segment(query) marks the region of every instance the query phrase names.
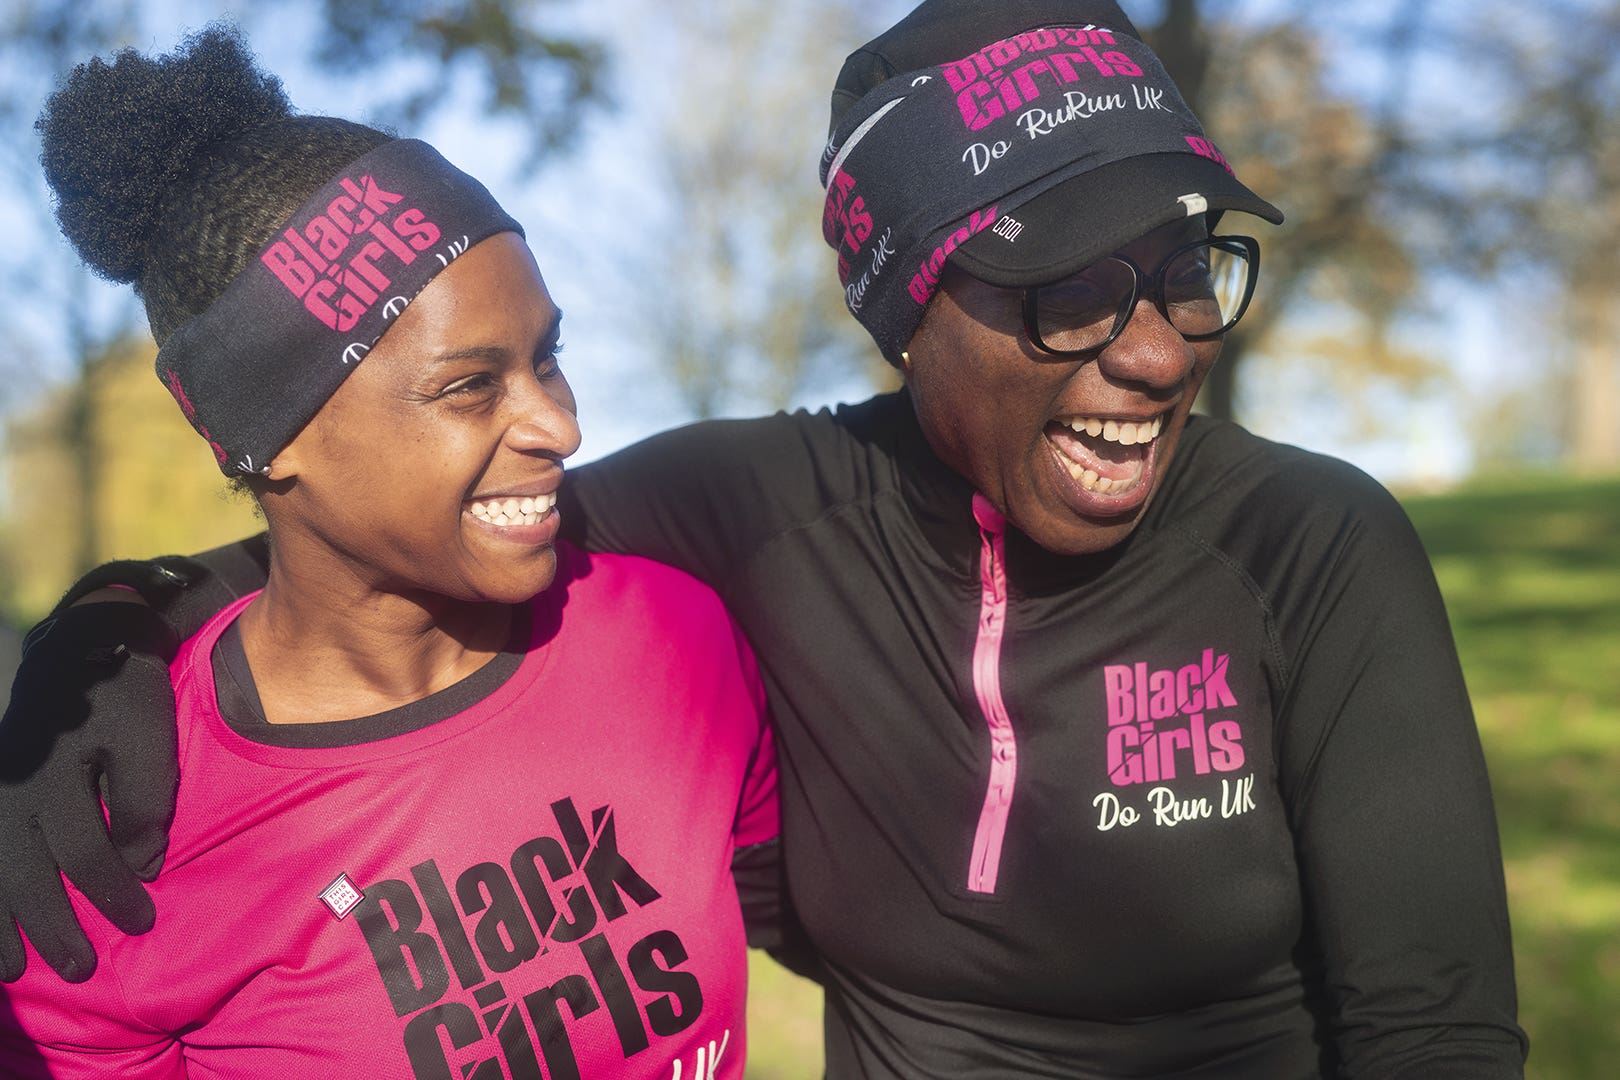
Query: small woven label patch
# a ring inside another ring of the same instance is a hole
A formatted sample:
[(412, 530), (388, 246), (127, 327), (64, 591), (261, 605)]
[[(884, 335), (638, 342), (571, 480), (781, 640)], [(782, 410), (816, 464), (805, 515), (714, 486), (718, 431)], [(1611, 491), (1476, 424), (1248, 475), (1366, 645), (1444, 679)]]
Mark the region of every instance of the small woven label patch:
[(338, 919), (343, 919), (363, 898), (363, 892), (355, 888), (344, 872), (320, 893), (319, 897)]

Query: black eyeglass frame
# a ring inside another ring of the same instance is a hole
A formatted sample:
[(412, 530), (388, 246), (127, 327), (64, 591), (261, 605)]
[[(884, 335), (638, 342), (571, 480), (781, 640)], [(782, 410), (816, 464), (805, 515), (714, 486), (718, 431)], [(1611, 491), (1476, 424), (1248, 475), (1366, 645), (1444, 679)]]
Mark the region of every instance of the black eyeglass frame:
[(1242, 235), (1211, 236), (1182, 245), (1167, 255), (1150, 277), (1134, 261), (1123, 255), (1113, 254), (1100, 261), (1116, 261), (1122, 263), (1132, 272), (1132, 283), (1128, 298), (1117, 313), (1112, 330), (1102, 342), (1082, 349), (1061, 349), (1050, 346), (1040, 336), (1038, 321), (1038, 302), (1040, 290), (1055, 283), (1025, 287), (1022, 296), (1022, 312), (1025, 331), (1030, 341), (1038, 350), (1052, 355), (1071, 356), (1099, 353), (1113, 343), (1124, 330), (1144, 293), (1143, 281), (1152, 280), (1151, 296), (1161, 315), (1174, 328), (1164, 296), (1164, 276), (1169, 267), (1184, 253), (1199, 247), (1229, 245), (1227, 249), (1239, 248), (1247, 263), (1247, 279), (1243, 298), (1233, 315), (1218, 330), (1200, 334), (1189, 334), (1176, 329), (1187, 341), (1206, 341), (1222, 336), (1238, 323), (1252, 301), (1258, 277), (1260, 257), (1259, 243), (1255, 238)]

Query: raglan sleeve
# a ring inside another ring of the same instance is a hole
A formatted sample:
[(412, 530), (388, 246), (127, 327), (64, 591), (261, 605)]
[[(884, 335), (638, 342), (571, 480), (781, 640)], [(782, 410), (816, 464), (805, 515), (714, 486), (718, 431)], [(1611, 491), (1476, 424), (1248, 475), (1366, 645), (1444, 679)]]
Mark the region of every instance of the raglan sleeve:
[(1343, 1077), (1481, 1080), (1522, 1077), (1527, 1041), (1516, 1020), (1514, 969), (1498, 832), (1487, 768), (1445, 609), (1428, 558), (1402, 509), (1380, 486), (1356, 473), (1312, 486), (1317, 505), (1338, 506), (1312, 582), (1294, 582), (1277, 614), (1289, 669), (1279, 716), (1281, 780), (1290, 811), (1309, 922), (1319, 944)]

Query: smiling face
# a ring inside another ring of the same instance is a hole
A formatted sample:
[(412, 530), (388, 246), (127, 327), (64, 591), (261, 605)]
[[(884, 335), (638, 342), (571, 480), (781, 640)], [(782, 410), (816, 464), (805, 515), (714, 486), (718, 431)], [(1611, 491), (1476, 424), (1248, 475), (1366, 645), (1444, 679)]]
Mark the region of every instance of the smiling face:
[[(1035, 542), (1057, 554), (1100, 552), (1124, 540), (1141, 518), (1167, 466), (1197, 392), (1219, 354), (1220, 341), (1189, 342), (1167, 323), (1151, 299), (1141, 298), (1121, 335), (1100, 353), (1069, 357), (1040, 352), (1030, 343), (1022, 325), (1021, 290), (998, 288), (951, 267), (910, 345), (906, 378), (922, 428), (934, 451)], [(1173, 249), (1206, 233), (1201, 217), (1156, 229), (1119, 251), (1151, 275)]]
[(559, 316), (528, 247), (516, 233), (501, 233), (473, 246), (423, 289), (322, 409), (272, 463), (270, 490), (261, 497), (276, 542), (291, 559), (335, 560), (361, 584), (379, 591), (428, 593), (465, 601), (520, 602), (545, 588), (555, 575), (556, 494), (562, 478), (562, 460), (579, 447), (574, 398), (557, 365)]

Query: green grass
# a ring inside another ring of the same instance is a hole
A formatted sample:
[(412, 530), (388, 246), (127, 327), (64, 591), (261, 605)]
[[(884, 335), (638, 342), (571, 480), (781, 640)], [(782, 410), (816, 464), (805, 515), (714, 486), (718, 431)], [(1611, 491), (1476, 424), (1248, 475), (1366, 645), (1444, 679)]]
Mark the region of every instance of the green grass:
[(813, 983), (789, 972), (754, 950), (750, 955), (750, 976), (748, 1006), (748, 1051), (746, 1075), (749, 1080), (803, 1080), (822, 1077), (823, 1057), (821, 1030), (822, 1008), (820, 989)]
[(1430, 551), (1452, 620), (1491, 770), (1505, 857), (1523, 1023), (1532, 1041), (1528, 1076), (1548, 1080), (1611, 1076), (1620, 1057), (1620, 480), (1484, 487), (1442, 497), (1409, 499), (1406, 504)]
[[(1514, 932), (1521, 1019), (1533, 1042), (1527, 1075), (1536, 1080), (1582, 1080), (1614, 1074), (1620, 1057), (1620, 480), (1489, 486), (1404, 501), (1430, 552), (1447, 604), (1470, 687), (1496, 793)], [(814, 987), (755, 955), (751, 991), (749, 1077), (759, 1080), (793, 1080), (821, 1075), (820, 998)]]

